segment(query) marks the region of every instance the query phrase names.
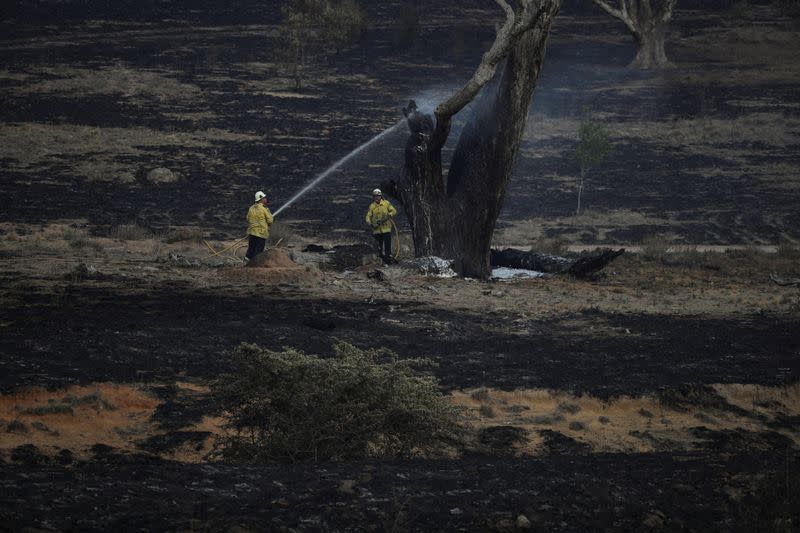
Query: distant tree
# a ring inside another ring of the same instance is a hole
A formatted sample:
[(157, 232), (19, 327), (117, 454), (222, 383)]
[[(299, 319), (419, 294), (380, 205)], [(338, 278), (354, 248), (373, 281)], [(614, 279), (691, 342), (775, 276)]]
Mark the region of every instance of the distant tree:
[(613, 151), (613, 147), (609, 140), (608, 132), (602, 124), (591, 122), (585, 122), (581, 124), (579, 131), (579, 143), (576, 150), (576, 157), (580, 166), (580, 172), (577, 201), (576, 216), (580, 214), (582, 195), (586, 177), (590, 169), (598, 165), (611, 155)]
[(283, 19), (279, 30), (280, 34), (278, 52), (280, 59), (290, 67), (296, 90), (301, 88), (305, 75), (305, 68), (310, 57), (326, 56), (359, 39), (363, 33), (366, 23), (366, 18), (356, 0), (342, 0), (336, 3), (329, 0), (291, 0), (282, 10)]
[(337, 4), (331, 4), (326, 14), (323, 37), (334, 49), (337, 53), (343, 47), (358, 41), (362, 36), (366, 27), (366, 16), (356, 0), (342, 0)]
[(667, 28), (677, 0), (616, 0), (617, 7), (613, 7), (615, 0), (591, 0), (597, 5), (612, 16), (622, 21), (634, 37), (639, 50), (630, 66), (643, 69), (661, 68), (669, 65), (664, 46)]

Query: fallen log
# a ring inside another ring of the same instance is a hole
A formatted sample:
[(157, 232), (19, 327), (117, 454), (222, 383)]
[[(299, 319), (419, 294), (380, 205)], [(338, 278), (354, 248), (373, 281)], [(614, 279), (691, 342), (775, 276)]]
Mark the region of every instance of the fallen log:
[(600, 249), (594, 252), (581, 254), (578, 258), (571, 258), (556, 256), (535, 251), (524, 251), (511, 248), (507, 248), (503, 250), (490, 250), (490, 263), (492, 267), (499, 267), (518, 268), (557, 274), (566, 274), (581, 278), (589, 276), (601, 270), (614, 259), (622, 254), (625, 250)]
[(800, 278), (783, 278), (779, 277), (776, 273), (771, 273), (769, 276), (770, 280), (777, 284), (781, 286), (796, 286), (800, 285)]

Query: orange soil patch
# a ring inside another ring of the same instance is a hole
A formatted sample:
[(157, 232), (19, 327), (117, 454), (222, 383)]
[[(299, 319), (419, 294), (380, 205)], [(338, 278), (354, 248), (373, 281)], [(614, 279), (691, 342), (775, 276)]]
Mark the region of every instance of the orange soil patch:
[[(100, 383), (87, 386), (71, 387), (65, 390), (50, 391), (39, 389), (29, 389), (0, 397), (0, 455), (8, 456), (11, 450), (17, 446), (30, 443), (36, 445), (44, 454), (54, 454), (63, 449), (70, 449), (77, 458), (84, 458), (90, 456), (89, 448), (99, 443), (111, 446), (121, 452), (142, 452), (137, 447), (137, 443), (149, 437), (163, 433), (151, 419), (160, 401), (137, 385), (121, 385), (110, 383)], [(201, 449), (180, 450), (164, 455), (174, 459), (190, 462), (200, 462), (211, 447), (210, 437)], [(185, 430), (218, 432), (221, 422), (218, 418), (208, 418)], [(192, 384), (178, 383), (179, 387), (197, 392), (205, 392), (202, 388)]]
[[(773, 431), (766, 424), (779, 413), (788, 416), (800, 416), (800, 384), (783, 387), (735, 385), (714, 385), (715, 392), (730, 403), (757, 416), (741, 416), (730, 411), (691, 405), (684, 411), (664, 406), (655, 396), (623, 397), (608, 401), (591, 397), (541, 389), (508, 391), (485, 389), (458, 391), (451, 394), (451, 402), (467, 409), (470, 426), (474, 433), (491, 426), (514, 426), (526, 430), (529, 440), (517, 446), (518, 453), (536, 455), (544, 452), (543, 439), (537, 431), (547, 429), (561, 433), (589, 446), (595, 453), (630, 453), (662, 450), (690, 450), (701, 443), (690, 431), (700, 426), (716, 431)], [(164, 433), (151, 418), (160, 402), (140, 386), (101, 383), (55, 391), (31, 389), (0, 397), (0, 456), (7, 458), (14, 447), (30, 443), (36, 445), (43, 454), (54, 455), (66, 447), (78, 458), (89, 458), (92, 445), (100, 443), (114, 447), (119, 452), (143, 452), (136, 444), (146, 439)], [(209, 432), (210, 436), (200, 445), (189, 443), (163, 454), (165, 458), (186, 462), (203, 462), (211, 448), (214, 436), (222, 434), (224, 420), (218, 417), (206, 417), (201, 421), (182, 430)], [(206, 394), (207, 387), (178, 381), (177, 386), (189, 394)], [(800, 431), (782, 427), (776, 430), (800, 446)]]
[(766, 415), (766, 420), (737, 415), (730, 411), (690, 405), (686, 411), (677, 410), (664, 405), (653, 395), (633, 398), (623, 397), (610, 401), (605, 401), (585, 395), (579, 397), (563, 392), (544, 390), (530, 390), (504, 391), (487, 389), (453, 392), (452, 397), (455, 404), (465, 407), (476, 430), (492, 426), (513, 426), (522, 428), (528, 432), (529, 441), (517, 447), (520, 454), (541, 454), (543, 441), (538, 431), (547, 429), (558, 432), (590, 446), (592, 451), (617, 453), (652, 452), (660, 449), (689, 450), (701, 443), (691, 432), (692, 428), (703, 427), (716, 431), (777, 431), (800, 445), (800, 432), (786, 428), (774, 430), (765, 424), (779, 413), (790, 416), (800, 415), (800, 384), (784, 387), (728, 384), (714, 386), (715, 391), (731, 404), (742, 408), (756, 415)]
[(293, 261), (286, 250), (281, 248), (269, 248), (252, 259), (248, 266), (260, 268), (296, 268), (300, 266), (297, 263)]

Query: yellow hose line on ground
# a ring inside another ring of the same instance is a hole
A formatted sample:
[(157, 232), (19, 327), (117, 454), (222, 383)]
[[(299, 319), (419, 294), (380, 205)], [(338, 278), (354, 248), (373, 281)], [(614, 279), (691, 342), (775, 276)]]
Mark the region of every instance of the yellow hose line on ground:
[(399, 230), (396, 225), (393, 219), (390, 217), (390, 221), (395, 234), (395, 239), (394, 239), (396, 246), (396, 250), (393, 251), (392, 257), (396, 260), (399, 256), (400, 252), (400, 247)]
[(208, 257), (211, 257), (219, 255), (233, 248), (243, 241), (249, 238), (248, 234), (235, 242), (231, 245), (219, 251), (214, 250), (208, 242), (204, 240), (203, 241), (206, 245), (212, 252)]
[[(238, 240), (231, 245), (219, 251), (214, 250), (214, 249), (207, 241), (203, 240), (204, 244), (213, 252), (207, 257), (211, 257), (219, 255), (232, 248), (234, 250), (230, 253), (234, 258), (239, 259), (237, 255), (239, 250), (248, 246), (248, 243), (243, 243), (241, 242), (250, 237), (247, 234), (246, 236)], [(269, 246), (266, 248), (277, 248), (280, 244), (284, 238), (280, 238), (273, 246)]]

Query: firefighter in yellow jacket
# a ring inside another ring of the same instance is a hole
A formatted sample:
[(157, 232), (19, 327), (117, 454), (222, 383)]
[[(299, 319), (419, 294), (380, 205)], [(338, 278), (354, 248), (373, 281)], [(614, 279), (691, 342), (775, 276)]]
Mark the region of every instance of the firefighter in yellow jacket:
[(391, 218), (397, 214), (397, 210), (384, 198), (380, 189), (373, 189), (373, 201), (370, 205), (366, 215), (366, 221), (372, 229), (374, 238), (375, 238), (379, 255), (386, 264), (396, 262), (391, 253), (391, 233), (392, 225)]
[(273, 216), (270, 211), (266, 206), (267, 200), (265, 193), (261, 191), (255, 192), (255, 202), (249, 209), (247, 215), (248, 229), (247, 231), (249, 238), (248, 248), (245, 256), (247, 260), (251, 260), (255, 256), (264, 251), (267, 239), (269, 235), (269, 228), (273, 223)]

